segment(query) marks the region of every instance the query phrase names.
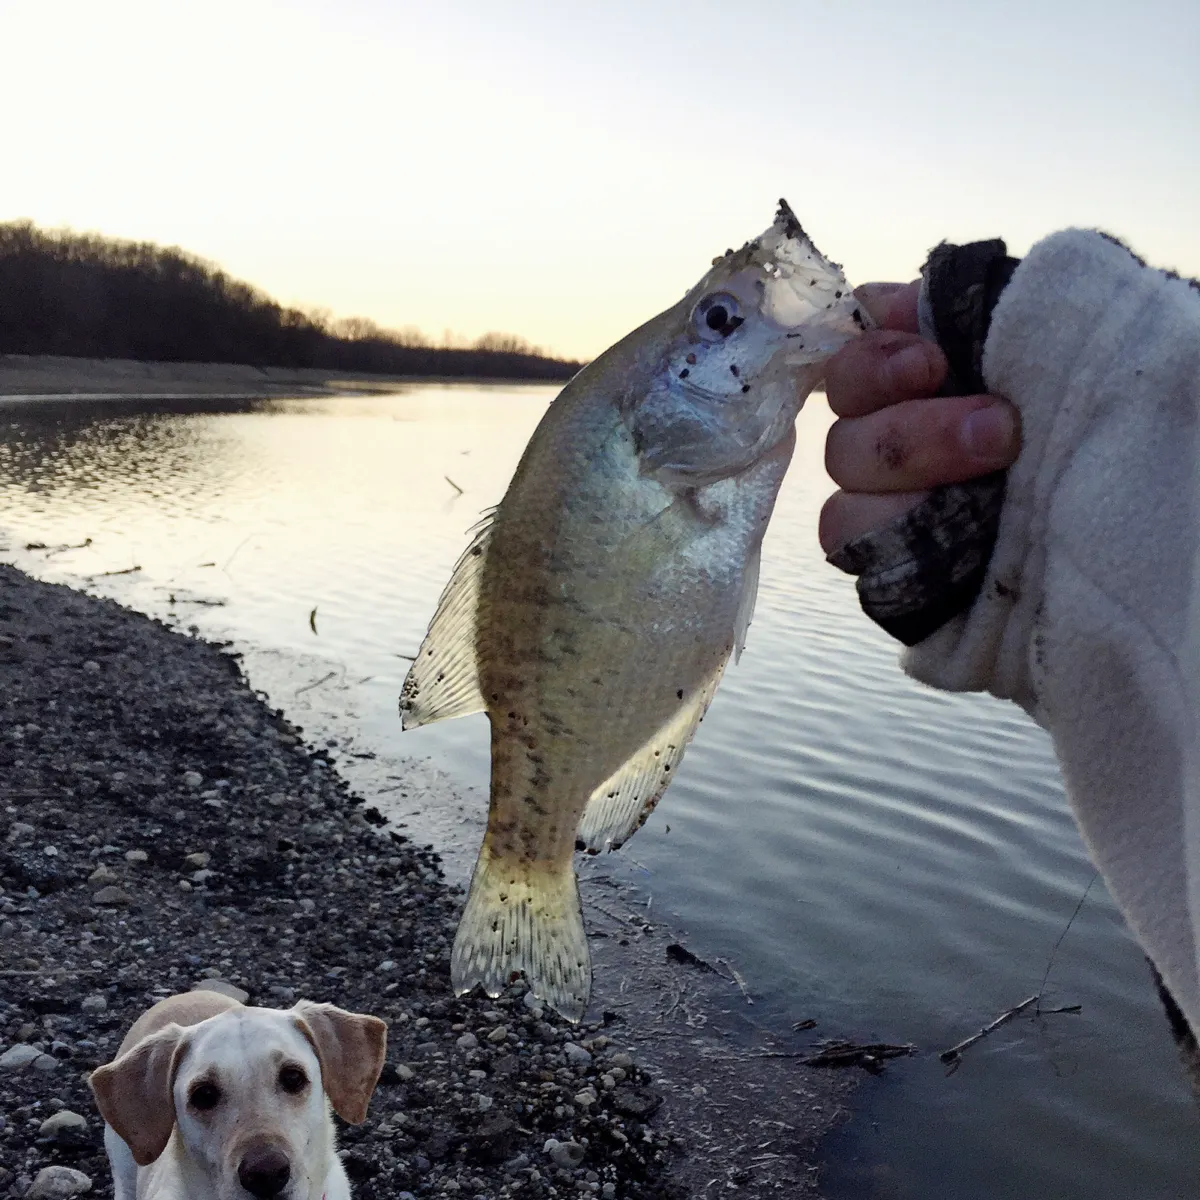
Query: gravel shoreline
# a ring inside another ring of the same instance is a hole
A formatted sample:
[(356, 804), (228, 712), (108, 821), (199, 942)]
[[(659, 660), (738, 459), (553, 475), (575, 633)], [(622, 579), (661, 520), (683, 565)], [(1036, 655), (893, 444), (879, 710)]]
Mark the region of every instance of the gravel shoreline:
[(813, 1146), (839, 1115), (849, 1081), (735, 1048), (718, 1015), (730, 1011), (729, 984), (666, 957), (667, 934), (584, 895), (608, 992), (598, 995), (599, 1020), (573, 1027), (530, 1002), (519, 984), (498, 999), (450, 996), (447, 965), (462, 889), (447, 886), (434, 848), (412, 844), (343, 782), (325, 751), (315, 751), (245, 683), (235, 655), (126, 609), (0, 565), (0, 1195), (37, 1200), (53, 1166), (83, 1172), (95, 1197), (112, 1196), (100, 1122), (85, 1084), (88, 1071), (110, 1058), (129, 1024), (156, 999), (216, 977), (248, 993), (250, 1002), (281, 1008), (302, 997), (377, 1015), (389, 1022), (388, 1062), (365, 1125), (342, 1128), (340, 1143), (356, 1196), (367, 1200), (450, 1195), (473, 1198), (573, 1196), (652, 1200), (723, 1195), (816, 1197)]

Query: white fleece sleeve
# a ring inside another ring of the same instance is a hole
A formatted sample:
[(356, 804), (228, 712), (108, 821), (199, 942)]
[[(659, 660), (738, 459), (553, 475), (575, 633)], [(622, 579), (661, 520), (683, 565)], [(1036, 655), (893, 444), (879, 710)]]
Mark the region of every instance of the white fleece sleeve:
[(904, 665), (912, 676), (946, 690), (986, 690), (1022, 704), (1052, 735), (1075, 814), (1087, 846), (1133, 930), (1195, 1030), (1200, 1031), (1200, 746), (1200, 290), (1145, 266), (1125, 248), (1094, 232), (1069, 230), (1037, 244), (1017, 269), (994, 310), (982, 365), (989, 390), (1012, 399), (1022, 414), (1023, 449), (1008, 478), (999, 531), (985, 582), (973, 607), (905, 654)]

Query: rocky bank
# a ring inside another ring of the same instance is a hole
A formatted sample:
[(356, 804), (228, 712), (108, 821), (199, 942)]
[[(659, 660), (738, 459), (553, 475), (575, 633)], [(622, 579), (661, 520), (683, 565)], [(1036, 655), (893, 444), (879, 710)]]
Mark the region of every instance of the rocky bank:
[[(244, 682), (236, 655), (107, 602), (0, 567), (0, 1198), (112, 1194), (100, 1123), (85, 1082), (92, 1067), (109, 1060), (131, 1021), (158, 998), (214, 979), (241, 990), (252, 1003), (284, 1008), (301, 997), (378, 1015), (389, 1023), (388, 1060), (365, 1125), (341, 1128), (340, 1145), (357, 1196), (367, 1200), (573, 1196), (657, 1200), (730, 1194), (816, 1196), (812, 1144), (837, 1115), (840, 1083), (816, 1083), (781, 1056), (749, 1064), (697, 1018), (706, 994), (643, 928), (601, 905), (613, 923), (600, 951), (610, 979), (634, 984), (598, 1021), (572, 1027), (534, 1003), (519, 984), (497, 999), (449, 994), (448, 960), (462, 889), (447, 887), (433, 848), (411, 843), (347, 787), (329, 760)], [(653, 969), (631, 968), (632, 941), (653, 958)], [(640, 986), (654, 997), (630, 1008)]]

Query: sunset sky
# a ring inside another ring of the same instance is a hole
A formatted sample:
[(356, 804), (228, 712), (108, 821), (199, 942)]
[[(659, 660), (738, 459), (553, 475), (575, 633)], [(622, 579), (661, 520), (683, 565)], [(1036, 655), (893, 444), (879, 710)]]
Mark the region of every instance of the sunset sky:
[(1200, 5), (1194, 0), (847, 3), (794, 0), (583, 0), (479, 0), (189, 3), (0, 1), (5, 60), (0, 86), (6, 129), (0, 161), (0, 216), (184, 246), (289, 303), (472, 337), (490, 330), (513, 331), (567, 356), (590, 356), (685, 292), (716, 253), (761, 231), (784, 194), (822, 250), (845, 265), (852, 280), (911, 277), (935, 242), (1003, 234), (1017, 253), (1042, 234), (1069, 224), (1102, 225), (1156, 263), (1200, 275)]

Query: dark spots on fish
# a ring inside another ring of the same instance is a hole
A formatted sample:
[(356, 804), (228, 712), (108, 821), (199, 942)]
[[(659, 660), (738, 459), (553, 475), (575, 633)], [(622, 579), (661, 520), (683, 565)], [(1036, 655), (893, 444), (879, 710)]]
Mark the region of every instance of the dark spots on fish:
[(576, 837), (574, 847), (576, 851), (583, 851), (587, 849), (586, 844), (583, 839)]
[(445, 680), (445, 673), (441, 671), (436, 677), (435, 682), (440, 683)]
[(654, 757), (660, 757), (661, 752), (659, 750), (655, 750), (654, 753)]
[(493, 920), (492, 929), (492, 933), (498, 933), (501, 928), (501, 923), (498, 918)]
[(688, 368), (685, 368), (680, 371), (678, 378), (682, 380), (687, 378), (689, 376), (690, 372)]
[(548, 810), (532, 795), (525, 795), (522, 801), (527, 807), (531, 809), (538, 815), (543, 817), (548, 815)]
[(744, 394), (749, 392), (751, 389), (751, 385), (747, 384), (743, 384), (740, 391)]
[(435, 652), (431, 649), (427, 651), (427, 657), (432, 657), (434, 653)]
[[(800, 333), (796, 332), (786, 333), (786, 338), (791, 339), (798, 339), (804, 336)], [(803, 348), (803, 344), (802, 341), (799, 345), (799, 348)]]
[(778, 205), (778, 209), (775, 220), (781, 227), (785, 235), (792, 238), (801, 238), (805, 237), (804, 231), (786, 199), (780, 198)]
[(730, 372), (734, 377), (738, 377), (740, 373), (737, 364), (730, 364), (729, 368)]
[(697, 361), (697, 355), (693, 352), (689, 352), (685, 360), (689, 365), (695, 365)]
[(815, 287), (815, 286), (817, 282), (816, 278), (814, 278), (810, 280), (810, 287)]
[(498, 899), (500, 903), (507, 903), (508, 899), (507, 893), (499, 893)]
[(842, 298), (843, 294), (842, 290), (835, 290), (835, 298), (838, 299)]
[(855, 308), (852, 314), (852, 318), (859, 327), (865, 329), (866, 327), (865, 320), (860, 309)]
[(482, 548), (477, 546), (472, 548), (471, 552), (472, 556), (479, 557), (482, 553)]
[(679, 700), (682, 700), (684, 696), (684, 692), (683, 689), (677, 689), (676, 695)]
[(671, 768), (671, 764), (667, 763), (669, 764), (665, 764), (663, 770), (665, 774), (670, 772)]
[(491, 698), (492, 702), (498, 702), (500, 698), (499, 693), (492, 693)]

